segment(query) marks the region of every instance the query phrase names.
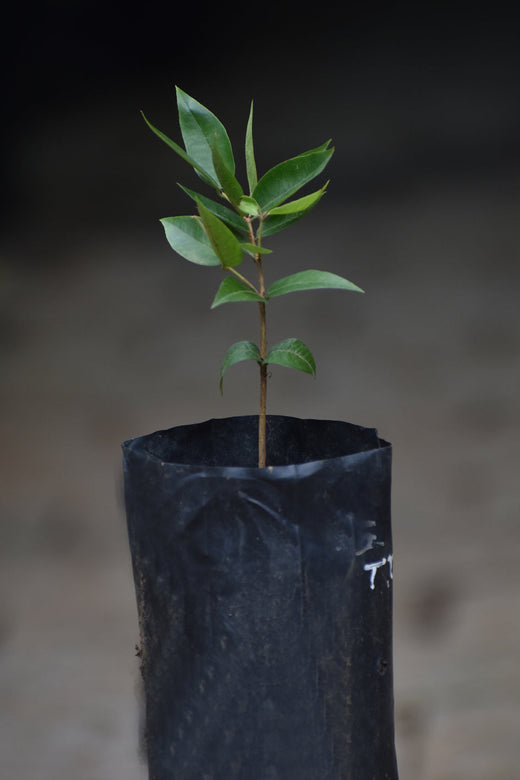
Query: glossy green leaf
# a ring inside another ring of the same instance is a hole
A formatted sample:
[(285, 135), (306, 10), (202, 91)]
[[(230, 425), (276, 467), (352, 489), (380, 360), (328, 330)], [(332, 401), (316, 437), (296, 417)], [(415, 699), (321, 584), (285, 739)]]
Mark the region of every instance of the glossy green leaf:
[(248, 196), (243, 196), (240, 200), (237, 207), (240, 212), (245, 216), (250, 216), (255, 217), (259, 216), (261, 212), (259, 204), (253, 198)]
[(164, 228), (167, 240), (172, 248), (180, 255), (191, 262), (201, 265), (210, 266), (217, 266), (221, 265), (219, 258), (216, 254), (200, 221), (197, 217), (189, 216), (168, 217), (160, 220)]
[(231, 302), (242, 302), (253, 301), (260, 302), (265, 300), (259, 293), (246, 283), (234, 276), (230, 276), (223, 280), (213, 301), (211, 308), (215, 308), (220, 305)]
[(247, 225), (244, 220), (228, 207), (196, 192), (182, 185), (178, 186), (191, 198), (196, 202), (200, 200), (206, 208), (219, 218), (237, 235), (245, 233), (249, 233)]
[(322, 188), (306, 196), (287, 202), (282, 205), (274, 207), (269, 211), (269, 215), (284, 215), (302, 213), (310, 209), (319, 201), (325, 192), (329, 182), (327, 182)]
[(248, 183), (251, 194), (254, 190), (258, 182), (253, 140), (253, 101), (252, 101), (246, 130), (245, 151), (246, 167)]
[(177, 102), (181, 131), (186, 151), (202, 170), (206, 172), (214, 182), (218, 182), (218, 176), (215, 170), (213, 161), (212, 148), (216, 145), (228, 169), (234, 174), (235, 164), (230, 141), (226, 129), (217, 117), (204, 106), (179, 88), (176, 87)]
[(237, 206), (244, 194), (241, 186), (232, 172), (226, 165), (217, 145), (212, 148), (212, 157), (215, 170), (223, 191), (231, 203)]
[[(263, 223), (261, 235), (264, 238), (271, 236), (283, 230), (299, 220), (308, 213), (309, 213), (310, 209), (309, 210), (287, 215), (280, 215), (268, 216)], [(260, 233), (260, 227), (257, 231), (257, 235)]]
[(161, 131), (150, 123), (142, 111), (141, 111), (144, 120), (149, 127), (157, 136), (180, 156), (184, 160), (192, 166), (203, 180), (211, 186), (218, 188), (219, 186), (217, 177), (206, 170), (181, 147), (167, 136)]
[(254, 244), (246, 242), (242, 242), (241, 245), (246, 252), (253, 257), (256, 255), (264, 255), (271, 254), (272, 250), (262, 246), (258, 246)]
[(280, 204), (313, 179), (325, 168), (333, 153), (334, 149), (318, 148), (320, 149), (304, 153), (279, 164), (262, 176), (253, 192), (253, 196), (259, 203), (263, 211), (267, 211)]
[(272, 363), (296, 369), (312, 375), (316, 375), (316, 367), (313, 355), (307, 346), (301, 340), (294, 338), (288, 338), (275, 345), (268, 353), (264, 363)]
[(226, 370), (233, 365), (239, 362), (247, 360), (252, 360), (257, 362), (261, 362), (261, 358), (259, 349), (253, 342), (247, 341), (240, 341), (231, 346), (226, 353), (222, 362), (220, 374), (220, 390), (223, 391), (223, 380)]
[(342, 277), (330, 272), (315, 270), (306, 270), (283, 278), (276, 281), (269, 286), (266, 292), (266, 297), (272, 298), (293, 292), (320, 289), (334, 289), (360, 292), (364, 292), (361, 288)]
[(237, 266), (242, 262), (243, 256), (243, 250), (238, 240), (229, 228), (216, 216), (208, 209), (204, 205), (199, 199), (197, 202), (198, 210), (211, 245), (223, 268), (227, 268)]

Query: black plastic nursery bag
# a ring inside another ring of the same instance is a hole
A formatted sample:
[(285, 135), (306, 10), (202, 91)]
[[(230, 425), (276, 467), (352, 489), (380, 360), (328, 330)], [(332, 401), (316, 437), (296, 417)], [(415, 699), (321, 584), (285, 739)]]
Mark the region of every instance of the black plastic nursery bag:
[(392, 552), (390, 519), (391, 445), (377, 437), (377, 431), (341, 422), (268, 417), (268, 468), (257, 469), (257, 417), (238, 417), (179, 427), (127, 441), (123, 444), (127, 517), (137, 597), (146, 712), (145, 730), (149, 780), (397, 780), (394, 735), (392, 652)]

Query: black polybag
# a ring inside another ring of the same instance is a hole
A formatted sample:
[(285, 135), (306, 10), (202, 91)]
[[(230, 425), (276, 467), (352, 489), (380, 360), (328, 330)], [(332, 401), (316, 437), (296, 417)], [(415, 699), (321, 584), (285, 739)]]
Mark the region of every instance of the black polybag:
[(151, 780), (396, 780), (392, 656), (392, 586), (393, 566), (390, 517), (391, 445), (378, 438), (376, 430), (339, 422), (274, 416), (267, 419), (268, 468), (257, 468), (257, 417), (219, 419), (175, 428), (132, 439), (123, 444), (126, 510), (140, 626), (140, 650), (145, 702), (145, 746)]

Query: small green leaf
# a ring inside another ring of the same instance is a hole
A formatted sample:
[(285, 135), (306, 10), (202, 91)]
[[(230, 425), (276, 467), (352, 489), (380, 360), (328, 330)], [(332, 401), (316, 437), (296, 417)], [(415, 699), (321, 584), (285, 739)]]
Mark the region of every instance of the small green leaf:
[(245, 221), (229, 208), (184, 186), (179, 184), (180, 188), (190, 197), (196, 202), (201, 201), (206, 208), (219, 218), (237, 235), (249, 232)]
[(243, 250), (238, 240), (229, 228), (217, 217), (199, 200), (197, 202), (198, 210), (211, 245), (223, 268), (233, 267), (238, 265), (242, 262), (243, 256)]
[(218, 189), (219, 185), (216, 176), (212, 177), (211, 173), (206, 170), (188, 154), (185, 151), (185, 150), (167, 136), (161, 131), (152, 125), (142, 111), (141, 113), (144, 120), (151, 130), (165, 143), (176, 152), (179, 156), (193, 167), (202, 179), (211, 186)]
[(248, 196), (243, 196), (240, 200), (237, 207), (241, 214), (245, 216), (250, 216), (255, 217), (259, 216), (261, 212), (259, 204), (253, 198)]
[(220, 266), (221, 262), (212, 247), (208, 237), (199, 219), (191, 215), (166, 218), (160, 220), (164, 228), (167, 240), (172, 248), (180, 255), (191, 262), (201, 265), (210, 266)]
[(219, 288), (211, 306), (212, 309), (222, 304), (232, 302), (255, 301), (260, 302), (265, 300), (256, 290), (238, 278), (232, 276), (224, 279)]
[(254, 257), (254, 256), (258, 254), (263, 255), (271, 254), (273, 252), (270, 249), (247, 242), (243, 242), (241, 245), (244, 250), (250, 255)]
[(269, 286), (266, 292), (266, 297), (270, 298), (283, 295), (289, 293), (299, 291), (322, 289), (337, 289), (360, 292), (365, 292), (360, 288), (351, 282), (340, 276), (329, 272), (316, 270), (307, 270), (290, 275), (276, 281)]
[(215, 144), (212, 149), (212, 158), (215, 170), (223, 191), (230, 201), (235, 205), (239, 203), (244, 194), (241, 186), (231, 171), (227, 166), (220, 152), (218, 145)]
[(204, 106), (179, 88), (176, 86), (177, 104), (181, 131), (187, 153), (199, 165), (198, 172), (201, 168), (212, 179), (213, 183), (218, 182), (218, 176), (215, 170), (213, 162), (212, 147), (216, 144), (227, 168), (234, 174), (235, 166), (231, 144), (226, 129), (217, 117)]
[(279, 164), (267, 172), (260, 180), (252, 193), (264, 212), (280, 204), (302, 187), (313, 179), (322, 171), (329, 161), (333, 153), (334, 149), (319, 148), (297, 156)]
[(250, 194), (252, 194), (258, 182), (253, 140), (253, 101), (252, 101), (246, 130), (245, 153), (247, 177), (250, 190)]
[(301, 340), (294, 338), (288, 338), (275, 345), (268, 353), (264, 362), (267, 364), (272, 363), (296, 369), (312, 375), (316, 375), (316, 367), (313, 355), (307, 346)]
[(268, 213), (270, 215), (283, 215), (300, 213), (308, 210), (314, 206), (321, 198), (325, 192), (329, 182), (327, 182), (322, 188), (308, 195), (272, 208)]
[(220, 391), (223, 392), (223, 380), (225, 372), (228, 368), (236, 363), (247, 360), (252, 360), (257, 362), (261, 362), (261, 358), (259, 349), (253, 342), (247, 341), (240, 341), (231, 346), (226, 353), (222, 362), (220, 374)]

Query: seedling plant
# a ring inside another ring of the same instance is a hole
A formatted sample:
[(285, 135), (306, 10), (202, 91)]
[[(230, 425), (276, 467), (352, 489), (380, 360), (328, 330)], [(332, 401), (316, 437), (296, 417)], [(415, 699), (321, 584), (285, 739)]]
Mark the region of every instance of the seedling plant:
[[(263, 242), (300, 219), (314, 207), (326, 192), (328, 181), (315, 191), (294, 199), (293, 195), (323, 172), (334, 151), (330, 141), (278, 164), (258, 178), (253, 141), (253, 102), (250, 109), (245, 136), (245, 159), (248, 188), (245, 192), (235, 175), (236, 166), (230, 139), (224, 126), (211, 111), (177, 87), (176, 92), (179, 123), (184, 145), (184, 149), (154, 126), (143, 116), (150, 129), (192, 167), (198, 176), (218, 196), (215, 200), (181, 185), (182, 190), (196, 203), (197, 214), (193, 216), (177, 216), (161, 219), (169, 245), (182, 257), (191, 262), (204, 266), (219, 266), (226, 274), (218, 289), (211, 308), (233, 302), (252, 302), (257, 305), (259, 316), (259, 344), (244, 339), (231, 345), (223, 358), (220, 373), (220, 387), (222, 392), (224, 374), (233, 364), (248, 360), (258, 363), (260, 392), (258, 442), (258, 466), (266, 467), (266, 409), (268, 364), (277, 364), (315, 375), (316, 367), (314, 358), (308, 347), (298, 338), (287, 338), (268, 348), (266, 320), (266, 307), (269, 300), (294, 292), (327, 288), (363, 292), (358, 286), (336, 274), (321, 270), (304, 270), (279, 279), (265, 286), (263, 262), (272, 251)], [(247, 256), (255, 272), (253, 281), (244, 274), (242, 263)]]

